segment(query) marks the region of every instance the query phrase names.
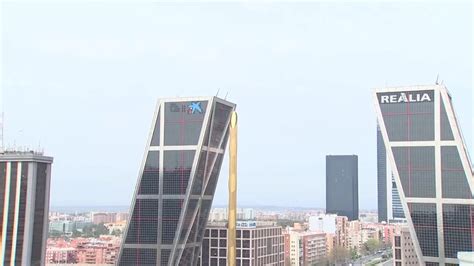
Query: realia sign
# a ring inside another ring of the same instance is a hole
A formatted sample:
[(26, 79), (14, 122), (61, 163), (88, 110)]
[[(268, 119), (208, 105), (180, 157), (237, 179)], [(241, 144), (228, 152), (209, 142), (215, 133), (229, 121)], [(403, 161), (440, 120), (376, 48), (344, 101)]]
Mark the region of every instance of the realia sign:
[(400, 103), (413, 103), (428, 102), (432, 102), (434, 97), (434, 95), (433, 91), (407, 91), (405, 92), (382, 93), (378, 94), (379, 99), (379, 103), (383, 104)]

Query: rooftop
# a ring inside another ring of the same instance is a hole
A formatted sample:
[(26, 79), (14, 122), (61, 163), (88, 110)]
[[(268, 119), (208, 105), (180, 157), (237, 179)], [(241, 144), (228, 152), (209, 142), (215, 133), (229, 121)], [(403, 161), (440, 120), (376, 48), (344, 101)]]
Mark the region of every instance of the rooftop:
[(45, 156), (43, 151), (30, 150), (28, 149), (26, 150), (4, 150), (0, 151), (0, 161), (36, 161), (48, 163), (52, 163), (53, 161), (53, 157)]

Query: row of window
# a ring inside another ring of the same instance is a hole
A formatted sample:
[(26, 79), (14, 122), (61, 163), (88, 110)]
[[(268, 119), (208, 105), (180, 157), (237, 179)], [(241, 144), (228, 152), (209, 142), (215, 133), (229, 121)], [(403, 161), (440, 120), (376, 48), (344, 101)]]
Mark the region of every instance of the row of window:
[[(385, 103), (381, 101), (380, 107), (390, 141), (430, 141), (434, 140), (434, 104), (433, 97), (431, 101), (415, 102)], [(454, 140), (452, 129), (450, 125), (445, 106), (444, 101), (440, 101), (440, 134), (441, 140)], [(432, 91), (423, 91), (422, 93), (426, 93), (434, 95)], [(379, 97), (381, 97), (386, 93), (379, 93)]]
[[(460, 251), (472, 250), (473, 246), (472, 235), (472, 228), (474, 228), (474, 205), (447, 204), (443, 204), (443, 214), (444, 250), (446, 258), (457, 258), (457, 252)], [(435, 204), (427, 203), (408, 203), (413, 223), (423, 256), (438, 257), (438, 232), (436, 206)]]
[[(394, 147), (392, 149), (400, 179), (406, 197), (417, 197), (436, 198), (436, 178), (435, 155), (434, 147), (425, 146), (423, 147)], [(472, 196), (467, 180), (465, 172), (456, 146), (441, 146), (442, 194), (444, 198), (465, 198), (470, 199)]]

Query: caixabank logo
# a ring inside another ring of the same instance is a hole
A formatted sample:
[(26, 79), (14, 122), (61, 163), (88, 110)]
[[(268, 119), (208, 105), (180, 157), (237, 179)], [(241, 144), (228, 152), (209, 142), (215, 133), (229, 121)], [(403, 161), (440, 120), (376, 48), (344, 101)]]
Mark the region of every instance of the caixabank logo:
[(170, 106), (170, 111), (173, 112), (180, 112), (190, 114), (201, 114), (203, 113), (203, 109), (201, 103), (202, 102), (192, 102), (190, 103), (184, 103), (180, 104), (176, 103), (172, 103)]

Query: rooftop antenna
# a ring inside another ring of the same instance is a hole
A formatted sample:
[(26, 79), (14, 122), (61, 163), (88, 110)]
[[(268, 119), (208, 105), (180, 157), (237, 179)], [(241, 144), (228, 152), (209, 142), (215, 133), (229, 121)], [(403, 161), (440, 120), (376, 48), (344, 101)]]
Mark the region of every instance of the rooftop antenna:
[(224, 99), (225, 100), (226, 100), (229, 92), (227, 91), (225, 96)]
[(439, 85), (438, 79), (439, 81), (439, 73), (438, 73), (435, 84), (438, 85)]
[(218, 88), (216, 95), (217, 98), (220, 91), (220, 88)]

